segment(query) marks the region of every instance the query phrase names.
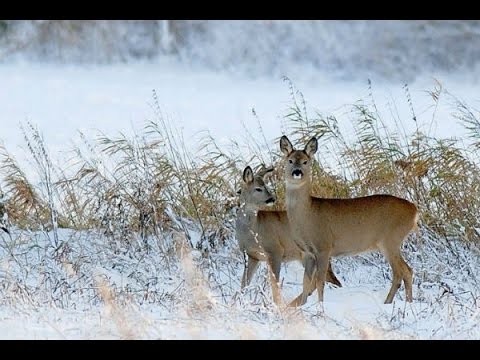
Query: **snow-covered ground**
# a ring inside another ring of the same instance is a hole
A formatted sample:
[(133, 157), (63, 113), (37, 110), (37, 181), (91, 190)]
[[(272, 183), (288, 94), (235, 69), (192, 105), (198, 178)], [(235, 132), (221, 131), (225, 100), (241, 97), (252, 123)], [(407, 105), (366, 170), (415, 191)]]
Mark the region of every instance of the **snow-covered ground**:
[[(478, 280), (474, 276), (480, 272), (480, 255), (459, 244), (452, 246), (422, 234), (424, 242), (413, 251), (408, 241), (404, 250), (407, 260), (414, 270), (414, 303), (406, 303), (402, 286), (392, 305), (383, 304), (391, 279), (390, 270), (380, 255), (333, 259), (333, 268), (343, 285), (342, 289), (327, 285), (323, 305), (319, 304), (315, 292), (304, 307), (297, 309), (275, 307), (272, 302), (265, 264), (260, 267), (250, 286), (241, 293), (240, 282), (243, 265), (235, 242), (206, 259), (196, 250), (191, 251), (179, 234), (166, 235), (164, 240), (148, 238), (149, 248), (125, 248), (125, 244), (111, 244), (96, 232), (77, 232), (60, 229), (59, 234), (64, 244), (57, 252), (51, 245), (52, 233), (27, 233), (13, 230), (11, 238), (2, 234), (1, 273), (0, 338), (9, 339), (286, 339), (480, 339), (479, 319), (480, 315)], [(303, 273), (301, 264), (291, 263), (282, 267), (282, 289), (285, 302), (300, 293)]]
[(464, 309), (453, 299), (441, 299), (441, 304), (421, 303), (407, 304), (397, 300), (394, 305), (383, 305), (379, 295), (370, 293), (374, 288), (365, 286), (353, 286), (349, 290), (337, 289), (325, 292), (331, 299), (326, 301), (322, 311), (317, 303), (299, 310), (269, 310), (259, 304), (245, 308), (239, 305), (219, 304), (200, 312), (183, 307), (170, 311), (159, 305), (125, 306), (93, 306), (87, 310), (63, 309), (49, 306), (37, 307), (14, 307), (0, 308), (0, 339), (338, 339), (480, 339), (480, 332), (478, 328), (479, 312)]

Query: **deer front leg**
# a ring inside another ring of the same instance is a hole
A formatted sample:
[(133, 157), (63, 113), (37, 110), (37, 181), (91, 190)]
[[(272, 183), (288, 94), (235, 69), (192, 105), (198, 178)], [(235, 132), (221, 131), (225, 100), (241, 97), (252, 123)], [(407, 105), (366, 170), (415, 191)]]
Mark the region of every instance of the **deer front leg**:
[(281, 263), (282, 255), (273, 255), (268, 260), (270, 280), (272, 289), (272, 294), (274, 303), (278, 305), (283, 305), (283, 300), (281, 294), (279, 282), (280, 282), (280, 277)]
[(322, 250), (317, 253), (316, 260), (317, 273), (316, 274), (316, 286), (318, 294), (318, 298), (320, 302), (323, 302), (324, 288), (327, 272), (329, 267), (330, 257), (330, 251), (326, 250)]
[(259, 262), (257, 259), (253, 258), (248, 255), (246, 255), (245, 260), (245, 266), (242, 278), (241, 286), (242, 290), (245, 286), (248, 286), (258, 266)]
[(302, 293), (293, 300), (289, 305), (291, 307), (295, 307), (304, 305), (306, 303), (307, 299), (315, 289), (316, 262), (313, 254), (309, 253), (305, 253), (304, 258), (304, 268), (303, 289)]

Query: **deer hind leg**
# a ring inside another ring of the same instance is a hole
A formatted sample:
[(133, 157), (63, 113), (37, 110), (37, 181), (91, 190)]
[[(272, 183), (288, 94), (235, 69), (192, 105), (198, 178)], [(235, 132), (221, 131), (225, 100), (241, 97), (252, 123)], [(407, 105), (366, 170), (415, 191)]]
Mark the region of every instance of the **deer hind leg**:
[(393, 274), (392, 285), (385, 301), (385, 304), (389, 304), (392, 303), (394, 297), (400, 287), (402, 280), (404, 281), (406, 292), (406, 298), (408, 302), (412, 302), (412, 272), (410, 268), (403, 259), (398, 249), (392, 253), (384, 253), (388, 260), (392, 269)]
[(242, 278), (241, 286), (242, 290), (245, 286), (248, 286), (252, 278), (255, 273), (257, 268), (258, 268), (259, 262), (258, 260), (248, 255), (246, 255), (245, 264), (246, 264), (244, 270)]
[(301, 294), (296, 297), (289, 305), (291, 307), (303, 306), (306, 302), (309, 295), (310, 296), (315, 289), (316, 263), (314, 255), (309, 253), (305, 253), (303, 261), (304, 265), (303, 289)]
[(270, 280), (272, 289), (272, 294), (274, 303), (278, 305), (283, 305), (283, 300), (281, 294), (279, 282), (280, 282), (280, 277), (281, 261), (282, 257), (278, 255), (274, 256), (271, 256), (268, 260)]
[(328, 269), (326, 279), (326, 281), (331, 283), (339, 287), (342, 287), (342, 285), (334, 273), (331, 265), (331, 261), (329, 261), (328, 265)]
[(413, 276), (413, 272), (412, 270), (404, 260), (402, 257), (400, 257), (404, 266), (403, 279), (405, 287), (406, 295), (406, 301), (408, 302), (412, 302), (413, 300), (413, 292), (412, 288)]

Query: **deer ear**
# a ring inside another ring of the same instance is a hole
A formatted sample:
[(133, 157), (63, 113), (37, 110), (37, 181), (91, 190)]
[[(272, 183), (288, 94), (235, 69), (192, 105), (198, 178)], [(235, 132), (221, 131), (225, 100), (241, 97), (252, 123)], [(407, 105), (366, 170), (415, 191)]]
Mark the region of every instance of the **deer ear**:
[(312, 137), (306, 145), (304, 151), (310, 156), (314, 155), (317, 152), (318, 148), (318, 142), (316, 138), (317, 137)]
[(287, 137), (288, 136), (283, 135), (280, 139), (280, 149), (284, 155), (285, 154), (287, 156), (294, 150), (292, 145), (290, 141)]
[(244, 170), (243, 174), (243, 178), (244, 182), (248, 184), (248, 183), (252, 183), (254, 181), (254, 177), (253, 172), (250, 166), (247, 166)]
[(259, 176), (263, 178), (269, 173), (273, 171), (274, 169), (274, 167), (272, 166), (268, 168), (267, 169), (263, 163), (260, 168), (257, 172), (257, 176)]

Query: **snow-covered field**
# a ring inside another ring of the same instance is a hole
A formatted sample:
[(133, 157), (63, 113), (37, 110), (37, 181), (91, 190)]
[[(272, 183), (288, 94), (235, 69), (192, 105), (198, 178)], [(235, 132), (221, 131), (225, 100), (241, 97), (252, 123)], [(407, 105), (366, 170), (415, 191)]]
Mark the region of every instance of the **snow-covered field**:
[[(107, 240), (95, 232), (84, 233), (61, 230), (64, 247), (55, 250), (50, 241), (52, 234), (12, 230), (12, 237), (0, 230), (0, 339), (224, 339), (391, 339), (480, 339), (480, 295), (477, 277), (480, 272), (480, 254), (473, 249), (453, 248), (442, 240), (426, 237), (424, 252), (414, 253), (405, 245), (406, 258), (414, 271), (414, 303), (406, 303), (402, 286), (393, 304), (384, 306), (383, 302), (390, 285), (391, 271), (381, 256), (373, 255), (333, 260), (334, 270), (343, 284), (342, 288), (327, 287), (324, 305), (319, 305), (315, 292), (301, 309), (279, 309), (272, 305), (265, 267), (261, 267), (251, 286), (243, 292), (239, 291), (243, 264), (234, 240), (224, 249), (207, 259), (195, 251), (185, 253), (176, 248), (170, 234), (165, 234), (165, 243), (150, 238), (150, 252), (123, 248), (121, 244), (104, 244)], [(98, 66), (42, 65), (25, 63), (0, 65), (0, 140), (15, 157), (26, 164), (28, 152), (22, 150), (23, 138), (19, 124), (28, 120), (39, 127), (53, 156), (60, 159), (77, 139), (77, 129), (91, 136), (99, 131), (109, 134), (118, 132), (131, 133), (140, 129), (151, 116), (152, 90), (156, 92), (161, 107), (179, 129), (183, 129), (187, 143), (194, 151), (200, 131), (209, 131), (219, 144), (246, 137), (244, 127), (258, 128), (258, 123), (251, 111), (253, 107), (269, 141), (282, 134), (284, 113), (290, 103), (289, 85), (280, 78), (246, 79), (242, 76), (191, 68), (166, 62)], [(302, 91), (309, 107), (326, 114), (335, 114), (348, 133), (350, 119), (344, 107), (361, 99), (368, 100), (370, 91), (367, 83), (335, 81), (323, 76), (310, 74), (291, 81)], [(442, 99), (437, 109), (433, 108), (430, 96), (426, 92), (436, 86), (433, 77), (418, 78), (409, 88), (420, 121), (430, 125), (432, 133), (438, 136), (462, 136), (465, 130), (449, 115), (453, 109), (450, 100)], [(401, 83), (373, 83), (373, 94), (380, 110), (386, 114), (397, 111), (403, 119), (411, 119), (409, 104), (405, 100), (405, 91)], [(478, 102), (478, 84), (460, 76), (437, 77), (449, 92), (475, 106)], [(287, 302), (300, 292), (303, 272), (301, 265), (292, 263), (282, 268), (284, 298)], [(402, 124), (407, 128), (415, 127), (413, 121)], [(429, 122), (435, 112), (434, 123)]]
[[(166, 235), (164, 241), (149, 239), (150, 250), (145, 252), (105, 243), (101, 236), (93, 232), (76, 232), (61, 229), (60, 237), (65, 244), (57, 251), (50, 245), (51, 233), (26, 233), (12, 231), (15, 247), (2, 246), (0, 325), (0, 338), (9, 339), (292, 339), (478, 339), (480, 335), (478, 324), (480, 315), (478, 283), (474, 276), (480, 272), (479, 254), (460, 246), (453, 248), (424, 234), (425, 244), (421, 251), (413, 253), (408, 245), (403, 249), (414, 272), (414, 303), (405, 303), (403, 286), (392, 305), (383, 304), (390, 282), (390, 272), (381, 256), (373, 255), (333, 260), (333, 268), (343, 285), (342, 289), (327, 285), (323, 305), (319, 304), (314, 293), (301, 309), (277, 308), (272, 304), (266, 268), (263, 264), (249, 287), (240, 293), (240, 279), (243, 266), (235, 243), (227, 244), (225, 249), (205, 259), (196, 251), (182, 245), (183, 238), (179, 234)], [(303, 272), (300, 264), (292, 263), (282, 267), (283, 298), (288, 301), (300, 292)]]
[[(153, 117), (151, 106), (153, 99), (152, 92), (155, 91), (162, 111), (189, 140), (185, 144), (195, 151), (200, 138), (208, 130), (220, 145), (227, 144), (232, 140), (248, 139), (245, 128), (256, 134), (259, 126), (257, 118), (251, 114), (254, 108), (268, 141), (278, 137), (284, 128), (283, 117), (291, 103), (289, 85), (280, 78), (264, 77), (248, 80), (244, 76), (193, 68), (163, 60), (158, 63), (139, 63), (102, 66), (44, 65), (24, 63), (0, 65), (0, 125), (0, 142), (4, 143), (8, 150), (20, 160), (25, 160), (23, 136), (20, 126), (28, 121), (37, 126), (43, 135), (54, 158), (62, 158), (78, 139), (78, 131), (82, 131), (89, 137), (97, 136), (101, 132), (112, 135), (122, 132), (127, 133), (140, 132), (146, 121)], [(291, 78), (294, 86), (303, 93), (310, 113), (316, 110), (325, 115), (336, 115), (339, 119), (339, 124), (348, 134), (351, 129), (350, 105), (362, 100), (367, 102), (371, 99), (367, 79), (363, 82), (344, 82), (332, 79), (320, 74), (310, 72), (301, 77)], [(441, 97), (436, 109), (429, 94), (437, 84), (431, 75), (420, 77), (409, 87), (418, 122), (425, 125), (424, 132), (441, 137), (464, 136), (465, 130), (451, 115), (455, 108), (447, 96)], [(403, 83), (372, 83), (372, 94), (379, 110), (387, 119), (399, 115), (404, 129), (413, 130), (415, 126), (406, 97)], [(460, 76), (437, 76), (438, 80), (444, 89), (473, 106), (478, 105), (477, 84), (466, 75)]]

